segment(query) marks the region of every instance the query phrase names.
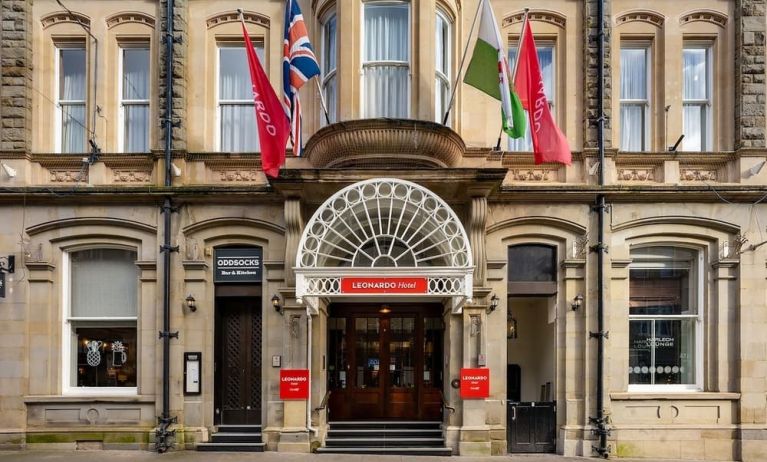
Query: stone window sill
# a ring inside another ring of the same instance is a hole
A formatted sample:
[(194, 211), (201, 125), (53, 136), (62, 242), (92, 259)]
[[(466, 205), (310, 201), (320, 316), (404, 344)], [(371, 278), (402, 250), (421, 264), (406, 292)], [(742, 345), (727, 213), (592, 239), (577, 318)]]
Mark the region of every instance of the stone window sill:
[(741, 393), (721, 392), (614, 392), (609, 395), (611, 400), (618, 401), (649, 400), (728, 400), (736, 401), (740, 399)]
[(86, 402), (90, 403), (103, 402), (113, 403), (117, 402), (124, 403), (151, 403), (155, 402), (156, 397), (152, 395), (112, 396), (104, 396), (94, 395), (90, 396), (84, 395), (28, 395), (24, 397), (24, 403), (29, 404), (54, 403), (79, 403)]

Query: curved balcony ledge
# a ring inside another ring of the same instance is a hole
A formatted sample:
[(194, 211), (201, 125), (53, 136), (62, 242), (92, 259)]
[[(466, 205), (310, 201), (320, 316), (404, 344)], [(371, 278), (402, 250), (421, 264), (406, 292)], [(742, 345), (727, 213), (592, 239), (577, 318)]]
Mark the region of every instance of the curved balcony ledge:
[(312, 165), (318, 168), (365, 167), (379, 168), (388, 166), (394, 167), (442, 168), (456, 166), (460, 161), (466, 148), (462, 138), (451, 129), (434, 122), (419, 120), (378, 118), (353, 120), (336, 123), (322, 128), (309, 140), (305, 149), (305, 155)]

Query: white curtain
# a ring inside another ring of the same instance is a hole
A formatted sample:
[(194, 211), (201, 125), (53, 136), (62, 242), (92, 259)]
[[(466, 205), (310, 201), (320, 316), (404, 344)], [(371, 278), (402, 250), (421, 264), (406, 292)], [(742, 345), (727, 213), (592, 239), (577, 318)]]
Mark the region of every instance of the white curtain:
[(703, 48), (692, 48), (683, 50), (683, 96), (684, 100), (683, 115), (683, 124), (684, 128), (683, 151), (700, 151), (706, 149), (707, 106), (708, 94), (708, 65), (707, 60), (708, 50)]
[(93, 249), (70, 253), (71, 272), (71, 317), (130, 317), (137, 316), (137, 290), (138, 271), (135, 265), (136, 253), (132, 251), (117, 249)]
[(86, 107), (85, 103), (86, 95), (86, 57), (84, 48), (76, 49), (60, 49), (60, 75), (59, 102), (62, 116), (61, 125), (62, 132), (61, 153), (81, 153), (86, 151)]
[[(331, 124), (337, 120), (337, 79), (335, 73), (337, 65), (337, 18), (334, 13), (327, 20), (324, 25), (323, 46), (323, 62), (324, 96)], [(321, 117), (321, 126), (327, 124), (324, 114)], [(326, 77), (332, 73), (331, 77)]]
[(124, 152), (147, 152), (149, 148), (149, 48), (125, 48), (123, 52), (123, 81), (122, 90), (124, 118)]
[[(550, 46), (537, 46), (537, 53), (544, 83), (544, 90), (551, 109), (554, 105), (555, 95), (554, 91), (555, 81), (554, 47)], [(509, 151), (529, 152), (533, 151), (528, 112), (525, 110), (525, 118), (527, 125), (525, 136), (517, 139), (509, 139)], [(509, 49), (509, 64), (513, 72), (516, 64), (517, 54), (517, 49), (514, 47)]]
[(363, 79), (365, 92), (364, 99), (365, 117), (395, 117), (404, 118), (408, 117), (409, 79), (409, 37), (408, 4), (365, 4), (365, 18), (364, 22), (365, 32)]
[(621, 134), (621, 151), (641, 151), (645, 149), (645, 136), (646, 132), (645, 121), (645, 113), (647, 97), (647, 49), (641, 48), (624, 48), (620, 50), (621, 80), (620, 94), (621, 102), (620, 122)]
[[(220, 136), (221, 150), (227, 152), (251, 152), (259, 150), (258, 136), (250, 77), (246, 53), (244, 47), (220, 47), (219, 76)], [(263, 59), (260, 52), (259, 54), (259, 59)], [(259, 53), (259, 47), (255, 49)]]

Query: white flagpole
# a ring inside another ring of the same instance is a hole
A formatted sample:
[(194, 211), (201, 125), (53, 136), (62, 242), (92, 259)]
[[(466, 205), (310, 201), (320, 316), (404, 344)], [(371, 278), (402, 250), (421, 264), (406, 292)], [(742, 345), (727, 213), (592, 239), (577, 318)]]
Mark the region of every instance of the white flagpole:
[(446, 126), (453, 103), (456, 91), (464, 65), (466, 55), (476, 22), (483, 3), (487, 0), (480, 0), (469, 32), (455, 81), (451, 93), (451, 97), (442, 122)]
[(314, 78), (319, 95), (320, 99), (321, 106), (323, 110), (327, 124), (330, 125), (330, 120), (323, 93), (317, 77), (315, 78)]

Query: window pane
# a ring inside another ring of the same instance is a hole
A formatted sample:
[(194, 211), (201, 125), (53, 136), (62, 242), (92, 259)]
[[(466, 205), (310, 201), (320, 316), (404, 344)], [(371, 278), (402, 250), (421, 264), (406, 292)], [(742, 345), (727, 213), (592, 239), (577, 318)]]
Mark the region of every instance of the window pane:
[(380, 364), (379, 323), (379, 318), (355, 318), (356, 339), (356, 387), (360, 388), (379, 387)]
[(220, 106), (220, 117), (221, 121), (220, 134), (221, 150), (227, 152), (253, 152), (258, 151), (258, 132), (255, 117), (255, 110), (253, 104), (224, 104)]
[(641, 48), (623, 48), (621, 51), (620, 61), (621, 69), (621, 99), (636, 99), (647, 100), (647, 49)]
[(695, 319), (683, 319), (681, 320), (656, 320), (654, 342), (654, 384), (688, 384), (695, 383), (694, 371), (695, 357)]
[(545, 47), (537, 47), (537, 52), (544, 83), (544, 89), (548, 101), (551, 105), (555, 101), (554, 82), (554, 51), (553, 47), (547, 46)]
[(409, 61), (409, 53), (408, 4), (387, 5), (367, 3), (364, 11), (365, 19), (365, 34), (364, 61)]
[(435, 40), (435, 44), (436, 48), (435, 53), (436, 60), (435, 67), (436, 70), (441, 72), (448, 77), (449, 56), (448, 54), (449, 50), (450, 32), (449, 33), (450, 27), (449, 23), (442, 14), (437, 14), (435, 31), (436, 35)]
[(442, 360), (443, 330), (442, 319), (437, 317), (428, 317), (424, 319), (424, 357), (423, 386), (442, 388)]
[(644, 150), (644, 143), (645, 133), (644, 122), (645, 106), (642, 104), (631, 104), (621, 103), (621, 117), (620, 121), (621, 125), (621, 150), (626, 151), (640, 151)]
[[(435, 120), (440, 123), (441, 123), (447, 108), (450, 96), (450, 84), (439, 75), (435, 80)], [(448, 125), (450, 125), (450, 121), (448, 119)]]
[(556, 252), (553, 247), (542, 245), (521, 245), (509, 247), (508, 253), (508, 261), (509, 281), (522, 282), (551, 281), (556, 281)]
[(132, 251), (119, 249), (93, 249), (70, 253), (71, 269), (71, 317), (128, 317), (137, 316), (137, 290), (138, 271), (135, 265), (136, 253)]
[(366, 91), (365, 98), (365, 117), (377, 117), (408, 118), (408, 87), (409, 71), (407, 67), (401, 66), (391, 66), (381, 65), (365, 67), (363, 73), (364, 87)]
[(337, 54), (336, 36), (337, 32), (337, 19), (335, 14), (332, 14), (324, 25), (323, 64), (323, 71), (325, 75), (336, 68)]
[(411, 317), (405, 318), (390, 318), (390, 325), (389, 356), (389, 380), (390, 386), (397, 388), (415, 388), (415, 355), (414, 346), (412, 341), (415, 336), (415, 318)]
[(149, 152), (149, 138), (148, 134), (149, 124), (149, 104), (130, 104), (124, 106), (125, 138), (124, 152)]
[(123, 78), (122, 85), (123, 99), (130, 100), (149, 100), (149, 48), (125, 48), (123, 51)]
[[(551, 109), (555, 100), (555, 84), (556, 72), (554, 58), (554, 46), (537, 46), (537, 51), (544, 83), (544, 90)], [(509, 151), (526, 152), (533, 151), (533, 148), (529, 122), (527, 124), (525, 136), (518, 139), (509, 138)], [(514, 71), (517, 55), (516, 42), (509, 49), (508, 56), (510, 68)], [(529, 120), (527, 111), (525, 111), (526, 120)]]
[(86, 76), (86, 57), (84, 48), (79, 48), (75, 49), (60, 49), (60, 89), (59, 100), (84, 101), (86, 98), (86, 88), (85, 84)]
[(708, 99), (708, 66), (707, 62), (708, 50), (704, 48), (693, 48), (691, 49), (684, 49), (683, 54), (683, 77), (684, 99)]
[[(337, 79), (335, 75), (325, 81), (324, 91), (325, 89), (325, 102), (327, 107), (328, 115), (331, 123), (334, 123), (337, 119)], [(321, 121), (323, 126), (327, 123), (324, 114), (321, 117)]]
[(71, 374), (71, 386), (84, 387), (136, 387), (137, 355), (137, 346), (136, 329), (135, 325), (122, 327), (109, 326), (101, 327), (73, 327), (73, 347), (75, 351), (73, 363), (74, 373)]
[(61, 104), (62, 122), (62, 140), (61, 153), (81, 153), (86, 152), (86, 131), (85, 127), (86, 119), (86, 107), (84, 103), (68, 103)]
[(252, 91), (248, 63), (246, 53), (244, 47), (223, 47), (219, 49), (220, 54), (219, 81), (219, 98), (222, 100), (245, 100), (252, 99)]
[(695, 314), (695, 304), (690, 302), (690, 269), (667, 268), (649, 269), (636, 269), (630, 269), (630, 315), (666, 315)]
[(346, 340), (346, 318), (328, 318), (328, 342), (329, 346), (328, 371), (328, 389), (345, 389), (347, 385), (348, 354)]
[(650, 368), (652, 365), (652, 334), (653, 320), (630, 320), (629, 355), (629, 384), (651, 384), (653, 377)]
[(685, 136), (683, 140), (683, 151), (701, 151), (706, 148), (705, 138), (706, 140), (705, 128), (707, 124), (706, 117), (706, 110), (704, 105), (700, 104), (683, 104), (683, 132)]

